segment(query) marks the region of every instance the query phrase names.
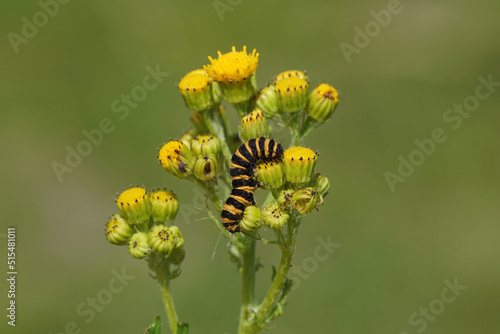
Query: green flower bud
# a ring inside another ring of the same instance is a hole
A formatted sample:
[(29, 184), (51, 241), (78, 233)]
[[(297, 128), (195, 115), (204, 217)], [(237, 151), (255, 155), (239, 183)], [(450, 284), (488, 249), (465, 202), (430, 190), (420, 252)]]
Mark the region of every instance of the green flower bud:
[(259, 208), (255, 206), (251, 205), (246, 207), (243, 213), (243, 217), (241, 221), (240, 222), (240, 227), (245, 231), (250, 232), (255, 230), (259, 228), (262, 224), (261, 217), (262, 219), (262, 214), (260, 208)]
[(297, 190), (293, 195), (291, 199), (291, 203), (294, 209), (303, 215), (308, 214), (317, 206), (322, 204), (322, 200), (321, 196), (315, 188), (309, 187), (308, 188)]
[[(181, 94), (187, 107), (192, 110), (197, 112), (207, 110), (211, 108), (216, 104), (214, 96), (220, 94), (216, 92), (214, 95), (213, 82), (212, 80), (203, 69), (199, 69), (190, 72), (181, 80), (178, 86), (179, 91)], [(220, 104), (220, 97), (219, 102)]]
[(142, 232), (137, 232), (139, 233), (136, 233), (130, 238), (129, 243), (129, 253), (135, 258), (140, 259), (145, 257), (150, 253), (151, 249), (149, 248), (148, 241), (148, 236), (147, 234)]
[(324, 175), (316, 172), (311, 183), (311, 186), (316, 188), (319, 194), (323, 197), (324, 197), (328, 194), (330, 187), (330, 182), (328, 178)]
[(321, 123), (326, 122), (330, 118), (334, 111), (339, 101), (339, 97), (338, 93), (332, 86), (325, 84), (321, 84), (313, 90), (309, 96), (307, 104), (305, 111), (309, 116), (316, 121)]
[(273, 116), (278, 112), (277, 99), (274, 85), (270, 85), (260, 90), (256, 97), (255, 104), (258, 108), (262, 110), (265, 117), (269, 118)]
[(174, 193), (163, 190), (158, 190), (150, 194), (151, 212), (151, 216), (155, 224), (162, 224), (168, 221), (174, 220), (178, 211), (179, 207), (179, 201)]
[(165, 253), (168, 255), (176, 248), (182, 247), (184, 243), (184, 240), (179, 230), (176, 226), (167, 227), (163, 225), (156, 225), (150, 230), (148, 235), (149, 239), (149, 245), (152, 250), (161, 253)]
[(180, 141), (176, 140), (172, 140), (166, 144), (160, 149), (158, 157), (160, 164), (169, 172), (173, 175), (179, 178), (183, 178), (191, 175), (195, 164), (196, 158), (192, 151), (185, 144)]
[(149, 199), (147, 191), (143, 188), (139, 187), (134, 187), (123, 191), (119, 196), (116, 201), (118, 207), (121, 213), (121, 216), (131, 225), (144, 223), (149, 220), (151, 211)]
[(245, 102), (251, 99), (257, 92), (257, 87), (254, 73), (255, 73), (258, 63), (258, 54), (255, 49), (251, 54), (247, 54), (245, 46), (242, 51), (238, 53), (233, 45), (232, 51), (225, 54), (218, 53), (218, 59), (209, 58), (211, 64), (204, 67), (209, 76), (215, 81), (219, 83), (222, 93), (223, 99), (230, 103), (235, 104)]
[(200, 135), (193, 139), (190, 144), (192, 152), (197, 156), (201, 156), (210, 155), (218, 156), (218, 155), (221, 150), (221, 145), (220, 140), (216, 137), (212, 135)]
[(290, 70), (282, 72), (276, 76), (273, 82), (274, 86), (275, 85), (280, 81), (284, 79), (294, 77), (308, 81), (308, 77), (307, 76), (304, 72), (296, 70)]
[(285, 180), (283, 169), (283, 165), (281, 161), (277, 162), (264, 162), (257, 164), (255, 169), (256, 177), (257, 181), (261, 182), (262, 188), (270, 190), (277, 189), (281, 187), (284, 184)]
[(316, 153), (311, 150), (307, 148), (299, 147), (294, 147), (287, 149), (284, 153), (284, 157), (283, 161), (285, 176), (286, 180), (296, 185), (305, 184), (309, 182), (311, 178), (312, 173), (318, 157)]
[(182, 234), (177, 226), (170, 226), (170, 230), (173, 240), (174, 247), (177, 248), (183, 247), (185, 241)]
[(180, 141), (189, 147), (191, 145), (191, 141), (193, 140), (196, 135), (196, 130), (192, 129), (189, 130), (183, 133), (180, 139)]
[(128, 239), (133, 235), (134, 231), (132, 227), (118, 214), (114, 214), (111, 218), (106, 225), (105, 234), (106, 238), (110, 243), (118, 245), (122, 245), (126, 244)]
[(264, 224), (271, 228), (276, 229), (283, 227), (288, 221), (290, 217), (287, 211), (281, 208), (278, 203), (271, 203), (264, 208), (262, 212), (263, 220)]
[(195, 165), (194, 174), (196, 178), (203, 181), (207, 181), (211, 180), (215, 178), (218, 172), (218, 164), (216, 156), (212, 154), (209, 155), (199, 156)]
[(246, 116), (242, 118), (239, 129), (239, 133), (240, 137), (243, 141), (247, 141), (253, 138), (265, 137), (269, 137), (269, 130), (267, 122), (261, 110), (260, 109), (256, 109)]
[(293, 196), (294, 192), (295, 191), (291, 189), (288, 189), (281, 191), (276, 201), (280, 206), (285, 208), (290, 206), (291, 202), (291, 197)]

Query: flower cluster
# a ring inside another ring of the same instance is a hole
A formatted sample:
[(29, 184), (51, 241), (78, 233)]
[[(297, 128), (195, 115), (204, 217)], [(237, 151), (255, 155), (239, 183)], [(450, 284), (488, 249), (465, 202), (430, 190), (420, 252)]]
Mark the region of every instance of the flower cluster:
[(116, 203), (121, 213), (112, 216), (106, 224), (105, 235), (108, 241), (113, 244), (120, 245), (128, 245), (129, 253), (135, 258), (139, 259), (147, 257), (152, 252), (162, 254), (168, 257), (175, 251), (180, 251), (184, 244), (184, 239), (178, 227), (170, 225), (175, 218), (179, 208), (179, 201), (174, 193), (158, 189), (149, 193), (143, 187), (133, 187), (123, 191), (117, 198)]
[[(256, 74), (260, 55), (254, 50), (248, 54), (246, 47), (238, 52), (234, 46), (230, 52), (223, 54), (219, 51), (217, 58), (208, 57), (209, 63), (188, 72), (177, 84), (177, 88), (191, 114), (192, 127), (162, 145), (157, 154), (158, 163), (169, 173), (178, 178), (192, 182), (205, 192), (207, 213), (217, 227), (230, 242), (230, 255), (241, 275), (250, 275), (242, 280), (247, 293), (253, 293), (252, 282), (259, 263), (255, 256), (255, 240), (278, 244), (282, 252), (281, 262), (268, 294), (260, 305), (244, 305), (240, 317), (240, 332), (258, 333), (272, 319), (280, 315), (290, 288), (290, 281), (287, 276), (295, 244), (295, 236), (302, 218), (323, 204), (330, 187), (330, 179), (314, 170), (319, 154), (303, 145), (304, 139), (310, 132), (330, 119), (339, 101), (338, 91), (328, 84), (322, 83), (311, 89), (308, 76), (303, 70), (289, 70), (279, 73), (262, 89), (257, 88)], [(172, 271), (169, 266), (180, 264), (184, 257), (184, 239), (178, 227), (172, 224), (180, 205), (174, 194), (161, 189), (150, 193), (143, 188), (134, 187), (122, 192), (116, 200), (120, 213), (112, 216), (106, 226), (106, 238), (111, 244), (128, 245), (129, 253), (136, 258), (147, 258), (162, 288), (163, 299), (168, 298), (168, 281), (180, 274), (178, 267)], [(239, 121), (233, 130), (226, 111), (227, 104), (234, 108)], [(267, 199), (259, 205), (253, 198), (257, 187), (268, 191)], [(166, 309), (172, 332), (176, 332), (178, 322), (174, 311)], [(259, 239), (261, 234), (254, 231), (265, 226), (268, 234), (274, 234), (273, 240)], [(282, 129), (289, 130), (290, 140), (284, 139)], [(277, 128), (281, 138), (274, 138), (273, 133)], [(164, 301), (165, 308), (171, 307), (172, 301)], [(282, 145), (291, 142), (290, 148)], [(220, 215), (213, 215), (214, 208)]]

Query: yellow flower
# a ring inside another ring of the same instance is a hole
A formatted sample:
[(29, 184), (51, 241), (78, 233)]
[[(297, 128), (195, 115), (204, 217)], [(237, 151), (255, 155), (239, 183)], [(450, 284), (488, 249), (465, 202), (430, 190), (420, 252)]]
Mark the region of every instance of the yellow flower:
[(289, 71), (285, 71), (277, 75), (276, 76), (274, 80), (274, 85), (275, 85), (280, 81), (286, 78), (294, 77), (306, 80), (307, 81), (308, 80), (307, 76), (304, 72), (296, 70), (287, 70)]
[(301, 147), (294, 147), (287, 149), (284, 153), (284, 158), (283, 160), (285, 176), (286, 180), (294, 184), (302, 184), (306, 183), (310, 181), (313, 170), (317, 160), (317, 154), (311, 150), (307, 148)]
[(239, 127), (239, 133), (240, 137), (243, 141), (247, 141), (253, 138), (265, 137), (269, 137), (269, 132), (268, 125), (263, 113), (260, 109), (256, 109), (241, 119), (241, 123)]
[[(213, 85), (212, 79), (207, 75), (206, 71), (202, 69), (198, 69), (190, 72), (183, 77), (178, 86), (179, 91), (182, 95), (187, 107), (192, 110), (197, 111), (202, 111), (211, 108), (216, 104), (220, 103), (220, 94), (218, 84)], [(216, 101), (218, 97), (219, 101)]]
[(308, 99), (308, 102), (305, 110), (308, 115), (313, 119), (318, 122), (325, 122), (330, 118), (334, 111), (339, 101), (339, 95), (336, 89), (331, 86), (327, 84), (319, 84), (311, 93)]
[(291, 76), (282, 79), (276, 83), (275, 88), (275, 93), (276, 91), (278, 109), (285, 112), (290, 113), (296, 112), (304, 108), (307, 102), (307, 98), (309, 87), (308, 80), (299, 77)]
[(243, 47), (243, 51), (238, 52), (233, 45), (231, 53), (222, 54), (218, 50), (218, 59), (214, 59), (210, 56), (208, 57), (211, 63), (210, 65), (205, 65), (204, 68), (208, 75), (217, 82), (226, 84), (233, 83), (237, 83), (249, 79), (255, 72), (258, 65), (258, 59), (259, 55), (254, 48), (252, 54), (247, 54), (246, 50), (246, 46)]
[(172, 140), (166, 144), (160, 149), (158, 157), (160, 164), (169, 172), (175, 176), (179, 178), (183, 178), (189, 176), (192, 172), (196, 159), (196, 158), (189, 148), (182, 142), (178, 140)]
[(223, 54), (218, 50), (218, 58), (214, 59), (209, 56), (210, 64), (204, 66), (205, 72), (215, 81), (219, 83), (222, 91), (222, 97), (228, 102), (234, 104), (241, 103), (250, 100), (257, 92), (257, 87), (255, 77), (255, 72), (258, 65), (258, 54), (254, 48), (252, 54), (247, 54), (245, 45), (242, 51), (236, 51), (234, 45), (230, 53)]
[(150, 204), (148, 195), (147, 191), (143, 188), (139, 187), (133, 187), (122, 192), (119, 196), (116, 201), (117, 205), (121, 212), (123, 218), (131, 225), (135, 224), (139, 224), (149, 220), (150, 214)]

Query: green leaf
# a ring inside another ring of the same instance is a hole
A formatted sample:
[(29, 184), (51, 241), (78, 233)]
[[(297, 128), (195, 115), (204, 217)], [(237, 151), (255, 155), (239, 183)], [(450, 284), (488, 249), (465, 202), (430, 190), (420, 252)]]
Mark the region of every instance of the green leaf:
[(188, 334), (189, 332), (189, 326), (187, 322), (178, 322), (177, 334)]
[(272, 266), (272, 272), (271, 281), (274, 281), (274, 279), (277, 273), (276, 267), (273, 265)]
[(153, 322), (150, 326), (145, 329), (145, 333), (148, 334), (161, 334), (161, 320), (159, 316), (156, 316)]

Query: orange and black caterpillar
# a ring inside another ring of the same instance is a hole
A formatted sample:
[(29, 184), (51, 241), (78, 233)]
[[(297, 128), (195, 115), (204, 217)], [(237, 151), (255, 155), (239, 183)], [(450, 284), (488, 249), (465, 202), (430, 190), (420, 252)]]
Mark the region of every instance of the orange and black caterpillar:
[(282, 159), (284, 150), (280, 144), (271, 139), (260, 137), (261, 138), (252, 139), (240, 146), (232, 157), (231, 164), (230, 174), (232, 178), (232, 190), (230, 196), (225, 203), (221, 215), (224, 227), (231, 233), (240, 232), (239, 222), (242, 218), (243, 212), (248, 205), (255, 205), (253, 193), (260, 185), (258, 181), (254, 179), (254, 173), (255, 167), (258, 162), (274, 162)]

